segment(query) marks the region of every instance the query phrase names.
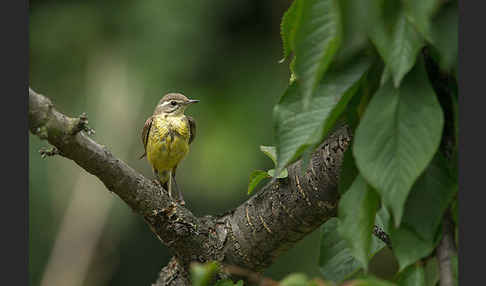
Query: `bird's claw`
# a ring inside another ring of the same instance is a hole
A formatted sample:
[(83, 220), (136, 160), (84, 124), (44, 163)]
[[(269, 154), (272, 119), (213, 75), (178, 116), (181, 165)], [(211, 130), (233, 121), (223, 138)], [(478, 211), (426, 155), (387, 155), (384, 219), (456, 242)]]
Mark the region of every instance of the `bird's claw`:
[(151, 181), (159, 187), (162, 187), (162, 185), (158, 179), (154, 179)]

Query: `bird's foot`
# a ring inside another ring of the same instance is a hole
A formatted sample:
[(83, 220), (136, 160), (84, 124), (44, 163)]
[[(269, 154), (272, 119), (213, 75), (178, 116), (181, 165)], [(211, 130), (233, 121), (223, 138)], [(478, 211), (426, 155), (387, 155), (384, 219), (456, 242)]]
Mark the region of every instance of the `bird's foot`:
[(180, 199), (176, 200), (178, 204), (182, 205), (180, 206), (185, 206), (185, 201), (183, 199)]
[(157, 179), (154, 179), (151, 181), (159, 187), (163, 187), (162, 186), (161, 182)]

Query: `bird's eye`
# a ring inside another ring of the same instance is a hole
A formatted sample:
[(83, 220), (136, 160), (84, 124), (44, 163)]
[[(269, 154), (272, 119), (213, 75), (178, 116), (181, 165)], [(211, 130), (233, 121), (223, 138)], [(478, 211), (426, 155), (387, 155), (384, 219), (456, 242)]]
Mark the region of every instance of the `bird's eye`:
[(173, 106), (177, 105), (177, 102), (175, 101), (171, 101), (170, 105), (171, 104)]

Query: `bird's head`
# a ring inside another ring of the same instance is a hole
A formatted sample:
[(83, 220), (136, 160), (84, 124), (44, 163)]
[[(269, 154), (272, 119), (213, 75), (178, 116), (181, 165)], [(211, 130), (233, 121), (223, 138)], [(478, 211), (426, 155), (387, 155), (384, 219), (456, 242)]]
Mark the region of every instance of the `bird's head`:
[(182, 94), (178, 93), (168, 93), (160, 100), (155, 110), (155, 114), (165, 114), (175, 116), (183, 114), (185, 109), (191, 104), (199, 102), (199, 100), (189, 99)]

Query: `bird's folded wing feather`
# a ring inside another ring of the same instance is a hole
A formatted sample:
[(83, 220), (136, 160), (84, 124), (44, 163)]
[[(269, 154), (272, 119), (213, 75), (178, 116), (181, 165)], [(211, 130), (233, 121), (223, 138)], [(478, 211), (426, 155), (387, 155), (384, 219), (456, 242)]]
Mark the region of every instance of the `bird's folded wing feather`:
[(145, 122), (142, 132), (142, 142), (144, 146), (144, 152), (140, 157), (139, 159), (141, 159), (146, 156), (146, 148), (150, 130), (151, 126), (152, 126), (153, 116), (150, 116)]
[(191, 144), (194, 139), (196, 135), (196, 123), (194, 119), (190, 116), (187, 116), (189, 124), (190, 129), (190, 133), (189, 144)]

